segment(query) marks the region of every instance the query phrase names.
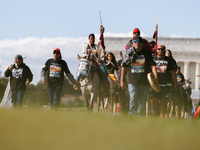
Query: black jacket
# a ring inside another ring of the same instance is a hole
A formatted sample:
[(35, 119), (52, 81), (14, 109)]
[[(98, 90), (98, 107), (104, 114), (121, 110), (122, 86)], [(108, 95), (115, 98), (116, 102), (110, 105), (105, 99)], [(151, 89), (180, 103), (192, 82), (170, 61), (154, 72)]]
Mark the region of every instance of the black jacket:
[(13, 65), (13, 69), (9, 70), (8, 68), (4, 73), (5, 77), (10, 77), (10, 86), (12, 91), (19, 90), (25, 90), (26, 88), (26, 82), (28, 79), (30, 83), (31, 82), (33, 78), (33, 75), (31, 71), (28, 66), (23, 63), (17, 67), (15, 66), (17, 65)]

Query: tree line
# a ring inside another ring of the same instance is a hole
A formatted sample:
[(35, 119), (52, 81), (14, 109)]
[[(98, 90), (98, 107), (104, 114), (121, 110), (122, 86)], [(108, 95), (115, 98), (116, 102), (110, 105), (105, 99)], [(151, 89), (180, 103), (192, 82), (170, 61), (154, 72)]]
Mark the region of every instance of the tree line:
[[(36, 85), (32, 84), (31, 84), (28, 86), (27, 86), (25, 94), (23, 100), (23, 105), (26, 105), (30, 107), (34, 107), (38, 106), (47, 105), (49, 101), (49, 97), (47, 89), (47, 86), (43, 86), (40, 80)], [(64, 94), (75, 95), (81, 95), (81, 91), (80, 90), (76, 91), (73, 88), (73, 86), (65, 76), (64, 79), (63, 88), (61, 94), (61, 98)], [(0, 78), (0, 101), (1, 101), (4, 95), (5, 90), (7, 86), (8, 80), (8, 78)]]

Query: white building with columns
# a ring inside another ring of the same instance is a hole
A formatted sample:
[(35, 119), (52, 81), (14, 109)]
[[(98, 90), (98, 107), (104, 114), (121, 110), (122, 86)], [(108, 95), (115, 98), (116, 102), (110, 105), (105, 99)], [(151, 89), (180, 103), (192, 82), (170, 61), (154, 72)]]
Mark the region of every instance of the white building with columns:
[[(181, 71), (185, 77), (185, 79), (187, 79), (191, 78), (192, 83), (191, 86), (193, 90), (193, 98), (195, 93), (197, 98), (200, 78), (196, 76), (200, 74), (200, 47), (200, 38), (169, 38), (159, 37), (158, 40), (158, 44), (164, 44), (166, 47), (166, 49), (170, 49), (174, 58), (177, 62), (178, 66), (182, 67), (181, 68)], [(105, 40), (106, 51), (108, 52), (112, 52), (115, 54), (117, 61), (119, 58), (119, 51), (124, 50), (126, 43), (132, 38), (120, 38), (106, 37)], [(152, 38), (148, 37), (142, 37), (145, 39), (149, 41), (153, 40)]]

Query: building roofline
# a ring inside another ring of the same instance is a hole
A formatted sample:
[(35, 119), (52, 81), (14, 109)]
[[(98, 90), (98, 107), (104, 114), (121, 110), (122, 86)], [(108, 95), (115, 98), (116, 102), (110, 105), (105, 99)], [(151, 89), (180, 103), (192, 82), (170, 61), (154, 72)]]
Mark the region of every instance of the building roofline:
[[(200, 40), (200, 38), (197, 38), (193, 37), (195, 38), (191, 37), (158, 37), (158, 41), (159, 39), (168, 40), (174, 39), (179, 40)], [(133, 37), (106, 37), (104, 38), (111, 39), (130, 39)], [(145, 40), (145, 38), (149, 39), (153, 39), (153, 37), (143, 37)]]

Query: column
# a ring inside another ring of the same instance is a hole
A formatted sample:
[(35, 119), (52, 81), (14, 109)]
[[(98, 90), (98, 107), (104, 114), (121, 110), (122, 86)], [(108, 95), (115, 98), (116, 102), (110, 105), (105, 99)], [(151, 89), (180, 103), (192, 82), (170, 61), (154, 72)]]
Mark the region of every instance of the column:
[(195, 90), (198, 90), (199, 83), (199, 79), (200, 77), (197, 77), (197, 75), (200, 75), (199, 72), (199, 62), (196, 62), (196, 66), (195, 75)]
[(189, 62), (184, 62), (184, 74), (183, 72), (185, 79), (188, 79), (189, 71), (188, 67), (189, 69)]

